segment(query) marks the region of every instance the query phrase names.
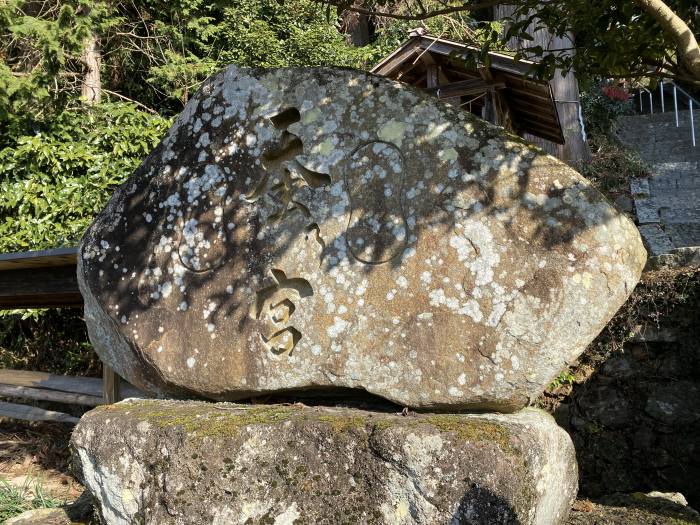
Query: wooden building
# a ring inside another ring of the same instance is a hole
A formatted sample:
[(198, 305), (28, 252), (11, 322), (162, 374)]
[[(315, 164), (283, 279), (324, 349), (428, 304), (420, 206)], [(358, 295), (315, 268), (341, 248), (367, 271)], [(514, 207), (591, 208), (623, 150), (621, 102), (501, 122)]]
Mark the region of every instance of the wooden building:
[(371, 69), (373, 73), (410, 84), (435, 95), (441, 99), (456, 105), (522, 136), (532, 135), (561, 146), (565, 142), (557, 108), (549, 82), (534, 78), (531, 73), (533, 63), (526, 60), (516, 61), (511, 55), (489, 52), (490, 66), (478, 63), (479, 50), (475, 47), (425, 34), (419, 30), (414, 30), (399, 48)]

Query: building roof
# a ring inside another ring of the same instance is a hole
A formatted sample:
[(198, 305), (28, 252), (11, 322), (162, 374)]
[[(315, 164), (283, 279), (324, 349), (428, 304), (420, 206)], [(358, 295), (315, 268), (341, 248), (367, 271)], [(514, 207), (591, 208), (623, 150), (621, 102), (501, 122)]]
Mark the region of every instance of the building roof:
[(413, 31), (408, 39), (396, 50), (371, 69), (373, 73), (404, 82), (426, 90), (443, 99), (449, 99), (479, 115), (486, 101), (485, 93), (496, 92), (499, 98), (507, 109), (512, 127), (518, 133), (528, 133), (561, 144), (565, 143), (555, 102), (549, 82), (534, 78), (532, 72), (534, 63), (527, 60), (516, 60), (511, 56), (494, 52), (488, 54), (490, 63), (488, 67), (478, 63), (480, 49), (457, 42)]

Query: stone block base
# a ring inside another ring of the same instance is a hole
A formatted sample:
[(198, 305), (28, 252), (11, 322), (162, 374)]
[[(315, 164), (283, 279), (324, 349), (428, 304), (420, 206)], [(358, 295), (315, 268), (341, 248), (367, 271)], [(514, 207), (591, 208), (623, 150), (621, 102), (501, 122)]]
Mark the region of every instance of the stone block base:
[(307, 407), (302, 405), (245, 405), (153, 400), (128, 400), (118, 404), (100, 407), (85, 415), (71, 437), (77, 472), (97, 499), (104, 519), (107, 524), (276, 524), (486, 524), (551, 525), (565, 522), (577, 491), (577, 470), (574, 448), (568, 436), (547, 413), (531, 408), (513, 414), (449, 415), (411, 414), (406, 416), (344, 408)]

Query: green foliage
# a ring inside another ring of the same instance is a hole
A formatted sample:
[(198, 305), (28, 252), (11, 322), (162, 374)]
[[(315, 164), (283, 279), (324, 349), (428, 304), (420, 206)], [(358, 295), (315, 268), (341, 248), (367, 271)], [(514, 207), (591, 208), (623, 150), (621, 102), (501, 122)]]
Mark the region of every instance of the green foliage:
[(604, 93), (599, 85), (595, 84), (591, 89), (581, 93), (580, 99), (587, 132), (594, 135), (610, 135), (619, 116), (630, 115), (634, 113), (633, 101), (630, 99), (625, 102), (612, 99)]
[(573, 385), (575, 381), (575, 377), (573, 373), (568, 369), (559, 374), (549, 385), (548, 388), (549, 390), (553, 390), (564, 385)]
[[(84, 7), (84, 2), (75, 1), (57, 2), (52, 5), (46, 5), (44, 10), (36, 4), (20, 0), (6, 0), (0, 3), (0, 56), (4, 59), (0, 65), (0, 140), (5, 133), (26, 133), (28, 121), (49, 118), (54, 110), (65, 105), (70, 89), (81, 69), (81, 65), (75, 59), (81, 54), (84, 38), (89, 34), (93, 20)], [(35, 114), (28, 120), (28, 109)]]
[[(368, 51), (352, 47), (338, 30), (335, 8), (327, 12), (312, 0), (242, 0), (235, 2), (204, 2), (200, 0), (182, 0), (175, 2), (130, 3), (115, 2), (112, 9), (119, 22), (104, 33), (106, 68), (118, 70), (112, 87), (132, 98), (170, 112), (179, 111), (201, 82), (216, 71), (230, 64), (246, 67), (276, 67), (328, 65), (361, 67), (367, 65)], [(124, 64), (133, 75), (123, 75)]]
[(13, 142), (0, 152), (0, 251), (4, 252), (46, 248), (76, 244), (92, 218), (104, 205), (114, 187), (124, 181), (158, 142), (169, 126), (169, 120), (136, 109), (134, 105), (123, 103), (105, 103), (91, 109), (62, 111), (48, 127), (37, 134), (17, 136)]
[[(598, 76), (613, 77), (646, 77), (654, 74), (653, 70), (663, 64), (667, 75), (688, 78), (678, 60), (675, 44), (664, 31), (656, 20), (641, 10), (638, 2), (620, 2), (612, 0), (589, 1), (575, 0), (564, 2), (541, 2), (533, 0), (523, 0), (516, 11), (505, 39), (513, 37), (528, 40), (532, 40), (532, 27), (546, 27), (551, 34), (564, 38), (562, 51), (553, 53), (532, 44), (529, 50), (540, 61), (536, 71), (544, 78), (552, 78), (557, 67), (567, 71), (573, 67), (579, 80), (583, 83)], [(697, 9), (697, 2), (686, 0), (665, 0), (666, 4), (682, 19), (688, 23), (691, 30), (696, 34), (700, 28), (700, 13)]]
[[(573, 33), (578, 47), (585, 51), (578, 54), (574, 59), (575, 69), (589, 75), (604, 74), (608, 76), (636, 76), (649, 70), (650, 65), (664, 62), (674, 47), (663, 32), (658, 23), (649, 16), (640, 12), (638, 5), (634, 2), (617, 2), (610, 0), (599, 2), (585, 2), (580, 0), (572, 3), (566, 11), (566, 21), (555, 22), (555, 17), (564, 14), (562, 8), (551, 8), (547, 5), (543, 12), (545, 22), (557, 31), (567, 28)], [(697, 33), (698, 26), (697, 3), (694, 8), (691, 3), (685, 0), (665, 2), (683, 19), (688, 21)]]
[(44, 491), (43, 484), (40, 479), (32, 479), (28, 476), (23, 484), (18, 486), (11, 483), (4, 478), (0, 478), (0, 522), (3, 522), (28, 510), (46, 508), (55, 508), (64, 504), (65, 502), (51, 496)]
[(592, 153), (592, 157), (590, 161), (581, 167), (581, 173), (595, 184), (598, 189), (613, 199), (617, 196), (629, 192), (629, 183), (632, 178), (641, 178), (649, 176), (649, 167), (641, 159), (637, 153), (621, 144), (614, 134), (618, 117), (634, 113), (632, 100), (625, 101), (613, 100), (604, 94), (600, 87), (596, 85), (580, 95), (585, 127), (588, 134), (588, 140)]
[[(420, 25), (428, 34), (468, 44), (481, 49), (479, 58), (488, 61), (487, 51), (495, 49), (501, 51), (506, 49), (499, 37), (503, 31), (502, 21), (478, 20), (467, 11), (454, 13), (449, 16), (442, 16), (432, 17), (422, 21)], [(371, 56), (371, 63), (375, 63), (395, 50), (399, 45), (405, 41), (410, 30), (416, 27), (416, 21), (410, 21), (387, 19), (379, 19), (376, 31), (376, 39), (366, 50)], [(430, 11), (444, 7), (442, 0), (423, 0), (422, 3), (426, 10)], [(409, 14), (397, 4), (395, 11), (398, 14)], [(468, 61), (477, 57), (469, 57)]]
[(101, 366), (88, 341), (86, 326), (80, 310), (72, 309), (52, 310), (26, 312), (22, 313), (10, 312), (0, 318), (0, 367), (9, 369), (34, 370), (60, 374), (96, 376), (100, 374)]
[[(592, 2), (585, 0), (552, 1), (520, 0), (491, 4), (497, 8), (512, 8), (511, 15), (500, 20), (508, 30), (504, 32), (488, 21), (492, 16), (491, 5), (477, 0), (360, 0), (350, 3), (346, 0), (319, 0), (325, 5), (362, 7), (374, 14), (382, 14), (385, 19), (399, 18), (412, 28), (420, 24), (439, 35), (450, 33), (434, 32), (434, 19), (442, 19), (446, 25), (454, 24), (457, 19), (469, 19), (476, 37), (461, 40), (481, 43), (481, 59), (487, 60), (487, 50), (501, 50), (507, 48), (514, 38), (524, 43), (516, 56), (536, 59), (535, 73), (542, 78), (552, 78), (558, 69), (568, 71), (573, 67), (580, 81), (597, 77), (655, 78), (662, 76), (689, 81), (700, 87), (700, 79), (685, 66), (679, 52), (677, 41), (682, 35), (666, 32), (659, 22), (640, 6), (641, 2), (606, 0)], [(665, 4), (686, 24), (694, 35), (700, 34), (700, 12), (697, 0), (664, 0)], [(562, 39), (548, 49), (550, 35)], [(544, 39), (537, 33), (544, 28), (548, 34)]]
[[(288, 2), (278, 2), (274, 0), (244, 0), (223, 10), (222, 20), (216, 27), (216, 41), (222, 48), (219, 58), (220, 64), (234, 63), (242, 66), (261, 67), (275, 67), (329, 65), (348, 66), (355, 65), (358, 56), (356, 49), (347, 44), (337, 29), (337, 25), (326, 18), (324, 11), (318, 9), (318, 5), (310, 1), (300, 0)], [(227, 50), (222, 44), (227, 43)]]
[(235, 2), (205, 2), (201, 0), (156, 1), (68, 0), (47, 0), (43, 8), (25, 0), (8, 0), (0, 5), (0, 126), (0, 136), (25, 134), (32, 130), (36, 122), (44, 122), (77, 98), (83, 73), (82, 55), (85, 38), (92, 33), (99, 38), (102, 56), (102, 83), (105, 88), (168, 114), (178, 112), (204, 79), (229, 64), (254, 67), (280, 67), (306, 65), (366, 66), (375, 56), (371, 50), (353, 48), (339, 31), (335, 9), (325, 10), (312, 0), (242, 0)]
[(605, 135), (590, 135), (589, 142), (592, 152), (592, 159), (580, 168), (581, 174), (592, 182), (601, 192), (614, 199), (617, 195), (629, 193), (629, 183), (632, 178), (644, 178), (650, 176), (650, 168), (639, 156), (637, 152), (626, 147), (613, 137)]

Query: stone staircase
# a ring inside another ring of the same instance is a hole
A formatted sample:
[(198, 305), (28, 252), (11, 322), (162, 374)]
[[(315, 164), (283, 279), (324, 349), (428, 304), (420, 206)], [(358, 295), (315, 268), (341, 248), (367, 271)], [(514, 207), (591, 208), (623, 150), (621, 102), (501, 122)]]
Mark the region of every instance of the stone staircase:
[[(632, 179), (630, 188), (634, 200), (640, 231), (649, 252), (651, 267), (673, 267), (700, 266), (700, 135), (697, 146), (692, 146), (690, 119), (690, 112), (679, 111), (679, 127), (677, 127), (674, 112), (647, 114), (622, 117), (618, 123), (618, 136), (621, 141), (638, 152), (641, 158), (651, 165), (653, 174), (649, 179)], [(700, 115), (695, 111), (694, 119), (696, 132), (700, 132)]]

